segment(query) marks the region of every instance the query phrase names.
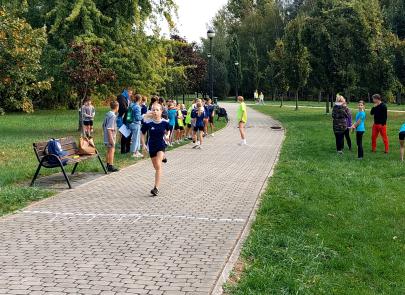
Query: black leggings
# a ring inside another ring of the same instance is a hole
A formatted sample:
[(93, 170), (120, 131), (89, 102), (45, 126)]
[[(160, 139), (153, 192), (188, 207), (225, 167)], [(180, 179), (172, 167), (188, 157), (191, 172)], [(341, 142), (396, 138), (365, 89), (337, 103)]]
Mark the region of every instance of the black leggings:
[(356, 141), (358, 149), (358, 158), (363, 158), (364, 153), (363, 150), (363, 143), (362, 145), (364, 131), (357, 131), (356, 134)]
[(336, 149), (339, 153), (339, 151), (343, 151), (344, 145), (344, 137), (345, 133), (344, 131), (342, 132), (335, 132), (334, 135), (335, 133), (336, 143)]
[(125, 154), (130, 152), (131, 137), (132, 137), (130, 134), (128, 138), (124, 137), (126, 136), (121, 135), (121, 154)]
[(346, 139), (348, 148), (349, 148), (350, 151), (352, 147), (352, 145), (350, 135), (350, 130), (348, 127), (344, 133), (344, 135)]

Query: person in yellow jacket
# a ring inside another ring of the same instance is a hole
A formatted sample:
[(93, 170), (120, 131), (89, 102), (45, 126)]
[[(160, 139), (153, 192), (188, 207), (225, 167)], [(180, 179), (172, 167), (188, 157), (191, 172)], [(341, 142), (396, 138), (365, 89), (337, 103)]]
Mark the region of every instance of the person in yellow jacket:
[(244, 145), (248, 144), (246, 142), (245, 127), (247, 120), (247, 111), (246, 104), (245, 104), (243, 96), (238, 96), (238, 100), (239, 106), (237, 112), (237, 118), (239, 130), (240, 131), (241, 141), (240, 145)]

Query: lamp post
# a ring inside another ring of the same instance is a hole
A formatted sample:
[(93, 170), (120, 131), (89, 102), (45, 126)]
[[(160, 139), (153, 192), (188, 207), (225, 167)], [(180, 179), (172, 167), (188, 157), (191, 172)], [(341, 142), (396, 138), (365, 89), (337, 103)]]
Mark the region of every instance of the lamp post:
[(215, 105), (217, 103), (214, 99), (213, 90), (213, 58), (212, 43), (213, 39), (215, 36), (215, 32), (213, 29), (209, 29), (207, 32), (207, 37), (209, 38), (210, 42), (210, 49), (208, 57), (209, 57), (209, 72), (210, 90), (210, 98), (214, 101)]
[(238, 88), (239, 84), (238, 86), (239, 80), (239, 71), (238, 66), (239, 68), (239, 62), (236, 61), (234, 64), (235, 66), (235, 99), (237, 102), (238, 92)]

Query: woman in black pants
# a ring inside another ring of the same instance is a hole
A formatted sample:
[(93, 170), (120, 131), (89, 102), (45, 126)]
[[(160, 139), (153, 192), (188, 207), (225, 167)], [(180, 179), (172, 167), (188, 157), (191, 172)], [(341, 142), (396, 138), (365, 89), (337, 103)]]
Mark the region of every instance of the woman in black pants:
[(348, 115), (344, 106), (345, 98), (344, 100), (343, 96), (338, 95), (334, 106), (332, 111), (333, 125), (333, 130), (335, 135), (336, 141), (336, 149), (339, 155), (343, 153), (344, 143), (344, 136), (345, 132), (348, 127), (347, 125), (347, 121)]

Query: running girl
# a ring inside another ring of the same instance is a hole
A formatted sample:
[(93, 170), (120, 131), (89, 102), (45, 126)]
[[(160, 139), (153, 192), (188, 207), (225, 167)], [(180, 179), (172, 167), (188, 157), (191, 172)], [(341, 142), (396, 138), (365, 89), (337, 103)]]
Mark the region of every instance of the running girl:
[(191, 118), (192, 118), (194, 123), (194, 127), (193, 142), (196, 142), (193, 148), (197, 148), (201, 149), (201, 144), (202, 146), (204, 127), (205, 127), (204, 123), (205, 113), (203, 105), (202, 104), (200, 100), (196, 105), (196, 109), (193, 110), (191, 114)]
[[(154, 167), (155, 171), (155, 182), (154, 187), (151, 191), (152, 196), (157, 196), (159, 192), (160, 181), (162, 172), (162, 162), (166, 162), (165, 153), (166, 146), (165, 137), (167, 138), (170, 127), (168, 121), (162, 119), (162, 106), (156, 103), (152, 107), (151, 112), (145, 116), (149, 116), (151, 120), (146, 120), (146, 118), (141, 130), (142, 132), (141, 141), (143, 149), (148, 151)], [(149, 135), (148, 141), (146, 146), (145, 140), (145, 136), (147, 132)]]

